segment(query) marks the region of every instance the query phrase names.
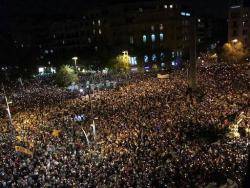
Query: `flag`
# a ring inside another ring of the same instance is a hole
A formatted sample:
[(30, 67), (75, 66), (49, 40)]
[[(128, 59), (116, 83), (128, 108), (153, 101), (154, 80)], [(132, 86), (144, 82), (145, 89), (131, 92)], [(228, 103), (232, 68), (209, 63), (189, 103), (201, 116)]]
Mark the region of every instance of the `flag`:
[(56, 130), (54, 129), (52, 133), (52, 136), (55, 137), (59, 137), (59, 136), (61, 132), (61, 130)]
[(33, 152), (28, 149), (25, 148), (20, 146), (15, 146), (15, 150), (18, 152), (23, 153), (29, 155), (33, 155)]
[(93, 119), (93, 124), (92, 122), (91, 126), (93, 130), (94, 140), (96, 136), (96, 132), (95, 123)]

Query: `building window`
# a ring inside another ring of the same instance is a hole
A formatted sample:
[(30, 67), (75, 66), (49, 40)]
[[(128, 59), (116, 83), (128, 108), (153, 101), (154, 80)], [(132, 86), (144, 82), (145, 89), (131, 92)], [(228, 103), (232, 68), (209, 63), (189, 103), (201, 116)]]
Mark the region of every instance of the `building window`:
[(167, 9), (168, 7), (168, 5), (164, 5), (164, 8)]
[(151, 29), (151, 31), (154, 31), (154, 26), (152, 24)]
[(160, 56), (162, 62), (164, 60), (165, 56), (163, 52), (161, 52)]
[(147, 55), (144, 55), (144, 62), (147, 63), (148, 63), (149, 58), (148, 57)]
[(101, 24), (101, 20), (99, 18), (98, 23), (99, 27)]
[(173, 7), (172, 3), (169, 7), (170, 7), (171, 10)]
[(152, 61), (155, 62), (157, 61), (157, 57), (156, 54), (153, 54), (152, 57)]
[(145, 44), (147, 40), (147, 36), (145, 35), (143, 35), (143, 41)]
[(180, 52), (180, 56), (181, 58), (183, 54), (181, 50)]
[(185, 16), (190, 17), (192, 15), (190, 13), (186, 12), (181, 12), (181, 14), (180, 12), (181, 16)]
[(176, 57), (175, 56), (175, 52), (173, 50), (172, 54), (172, 58)]
[(156, 41), (156, 37), (155, 34), (152, 34), (151, 37), (152, 42), (155, 42)]
[(137, 58), (135, 57), (131, 57), (130, 59), (130, 63), (132, 66), (137, 65)]
[(95, 25), (95, 21), (93, 20), (92, 24), (93, 22), (93, 25)]
[(134, 44), (134, 40), (133, 36), (130, 36), (130, 44)]
[(100, 28), (99, 30), (99, 34), (101, 35), (102, 34), (102, 30)]
[(160, 24), (160, 25), (159, 29), (162, 30), (164, 29), (163, 24)]
[(199, 24), (201, 21), (201, 19), (198, 19)]
[(162, 33), (160, 33), (160, 40), (163, 41), (164, 39), (164, 34)]
[(91, 43), (91, 39), (92, 38), (88, 37), (88, 42)]

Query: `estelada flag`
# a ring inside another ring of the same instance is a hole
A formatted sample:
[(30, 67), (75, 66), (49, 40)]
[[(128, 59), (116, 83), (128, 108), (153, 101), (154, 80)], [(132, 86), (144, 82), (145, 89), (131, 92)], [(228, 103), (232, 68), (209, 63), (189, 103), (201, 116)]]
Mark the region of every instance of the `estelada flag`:
[(29, 155), (33, 155), (33, 152), (28, 149), (25, 148), (20, 146), (15, 146), (15, 150), (18, 152), (23, 153)]
[(61, 130), (53, 130), (52, 135), (53, 136), (55, 137), (59, 137)]

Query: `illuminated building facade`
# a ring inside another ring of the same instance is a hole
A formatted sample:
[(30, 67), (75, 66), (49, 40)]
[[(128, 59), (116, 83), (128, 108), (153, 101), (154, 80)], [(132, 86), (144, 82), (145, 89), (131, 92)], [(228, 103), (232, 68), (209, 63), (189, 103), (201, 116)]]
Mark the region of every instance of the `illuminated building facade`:
[(84, 10), (81, 17), (71, 19), (51, 21), (45, 24), (45, 28), (35, 32), (36, 35), (32, 41), (32, 45), (35, 46), (38, 52), (37, 59), (41, 65), (46, 65), (50, 63), (53, 65), (58, 65), (62, 62), (58, 59), (70, 59), (74, 56), (80, 57), (79, 63), (83, 59), (90, 59), (100, 64), (104, 64), (108, 57), (113, 57), (119, 54), (126, 50), (132, 58), (131, 64), (136, 65), (141, 64), (146, 67), (151, 67), (155, 64), (160, 67), (171, 66), (171, 62), (175, 59), (180, 58), (185, 59), (189, 59), (189, 52), (191, 19), (194, 19), (193, 14), (189, 7), (173, 0), (157, 1), (153, 1), (123, 3), (103, 4), (89, 10)]
[(231, 41), (236, 39), (242, 42), (246, 48), (250, 49), (250, 4), (248, 1), (244, 1), (240, 0), (241, 1), (233, 1), (231, 2), (231, 6), (229, 7), (228, 24), (228, 40)]

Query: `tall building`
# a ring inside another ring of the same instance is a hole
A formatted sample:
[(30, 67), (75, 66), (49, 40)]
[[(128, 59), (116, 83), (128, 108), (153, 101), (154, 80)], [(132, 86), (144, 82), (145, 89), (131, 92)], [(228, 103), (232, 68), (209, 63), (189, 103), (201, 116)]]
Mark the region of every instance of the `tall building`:
[(242, 42), (246, 48), (250, 48), (250, 3), (247, 1), (240, 0), (236, 1), (232, 1), (229, 8), (228, 23), (228, 40), (231, 41), (236, 39)]
[[(119, 2), (112, 2), (112, 4), (101, 4), (89, 10), (83, 10), (81, 16), (73, 18), (63, 19), (55, 19), (51, 18), (47, 23), (41, 22), (37, 25), (32, 25), (31, 30), (23, 32), (24, 38), (26, 33), (32, 33), (32, 39), (26, 41), (31, 41), (30, 46), (38, 52), (36, 63), (43, 64), (49, 63), (58, 65), (63, 62), (59, 59), (66, 59), (70, 60), (72, 56), (79, 56), (81, 60), (86, 58), (101, 64), (110, 57), (114, 57), (120, 54), (124, 51), (128, 51), (129, 55), (132, 56), (131, 61), (132, 65), (142, 64), (145, 67), (150, 67), (154, 65), (161, 67), (171, 66), (171, 64), (176, 58), (189, 59), (190, 45), (190, 33), (194, 17), (193, 13), (189, 7), (175, 0), (169, 0), (161, 1), (149, 0), (142, 2), (143, 1)], [(16, 40), (19, 47), (26, 44), (20, 39)]]

